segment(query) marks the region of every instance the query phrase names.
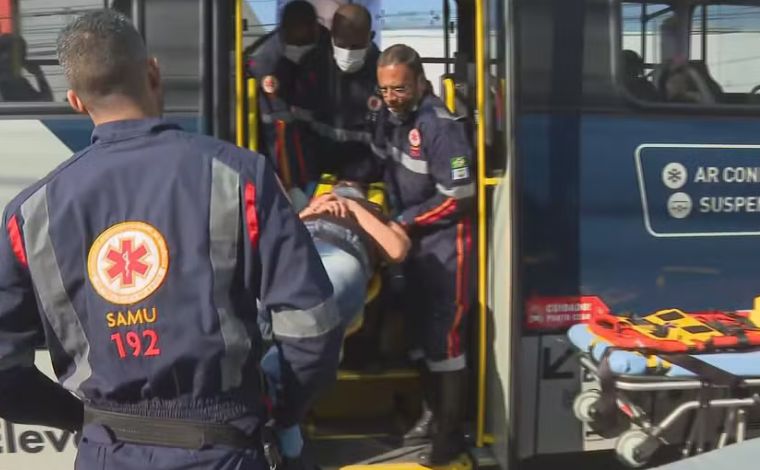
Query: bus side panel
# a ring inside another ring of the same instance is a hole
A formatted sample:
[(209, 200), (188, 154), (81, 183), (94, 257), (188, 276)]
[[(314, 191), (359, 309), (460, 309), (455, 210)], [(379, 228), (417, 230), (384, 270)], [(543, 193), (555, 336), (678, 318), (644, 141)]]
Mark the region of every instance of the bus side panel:
[[(598, 295), (614, 312), (644, 314), (670, 307), (692, 310), (721, 309), (726, 310), (751, 309), (755, 295), (760, 295), (760, 266), (752, 254), (756, 249), (758, 235), (727, 235), (726, 230), (750, 230), (753, 226), (753, 212), (703, 214), (701, 199), (706, 195), (760, 197), (760, 183), (720, 181), (726, 167), (731, 178), (736, 178), (735, 167), (760, 168), (760, 120), (753, 118), (723, 118), (651, 115), (604, 115), (555, 112), (526, 114), (518, 120), (517, 144), (522, 164), (520, 178), (521, 263), (523, 319), (527, 319), (531, 300), (583, 295)], [(526, 333), (538, 336), (538, 345), (524, 343), (521, 355), (539, 358), (524, 362), (521, 376), (528, 385), (521, 393), (538, 396), (535, 406), (523, 409), (520, 428), (527, 433), (520, 444), (522, 456), (577, 451), (588, 448), (588, 442), (580, 442), (581, 424), (572, 414), (572, 398), (580, 389), (581, 379), (577, 365), (566, 353), (570, 348), (556, 329)], [(671, 194), (688, 193), (692, 200), (691, 212), (683, 218), (671, 216), (668, 207)], [(668, 188), (666, 166), (670, 163), (681, 163), (689, 175), (680, 187)], [(646, 224), (639, 167), (644, 178), (648, 212), (660, 212), (658, 225)], [(717, 175), (712, 183), (696, 181), (710, 166)], [(732, 145), (754, 145), (759, 149), (735, 149)], [(539, 371), (525, 369), (526, 363), (537, 364)], [(669, 236), (663, 227), (679, 236)], [(577, 131), (579, 138), (573, 139), (571, 133)], [(706, 146), (721, 146), (716, 150)]]
[[(615, 117), (590, 115), (583, 120), (580, 181), (581, 220), (580, 235), (580, 292), (601, 296), (615, 313), (630, 312), (644, 314), (670, 307), (695, 310), (716, 308), (726, 310), (751, 309), (755, 295), (760, 295), (760, 265), (752, 254), (758, 247), (758, 236), (727, 235), (760, 227), (758, 212), (702, 213), (698, 203), (703, 195), (718, 195), (752, 197), (760, 196), (760, 183), (731, 183), (737, 174), (731, 169), (740, 165), (760, 167), (760, 149), (734, 149), (731, 145), (760, 144), (760, 120), (755, 118), (733, 119), (676, 117)], [(671, 214), (666, 205), (677, 193), (689, 195), (693, 206), (688, 215)], [(687, 180), (670, 184), (664, 171), (669, 163), (685, 165)], [(638, 168), (644, 172), (644, 192), (653, 225), (647, 229)], [(707, 167), (717, 169), (716, 182), (698, 182), (700, 167), (704, 176)], [(694, 147), (700, 145), (720, 145), (721, 149)], [(657, 144), (669, 144), (673, 147), (657, 148)]]
[(48, 173), (78, 150), (89, 144), (92, 127), (91, 121), (84, 117), (64, 117), (45, 119), (0, 119), (0, 181), (0, 207), (4, 207), (20, 191)]

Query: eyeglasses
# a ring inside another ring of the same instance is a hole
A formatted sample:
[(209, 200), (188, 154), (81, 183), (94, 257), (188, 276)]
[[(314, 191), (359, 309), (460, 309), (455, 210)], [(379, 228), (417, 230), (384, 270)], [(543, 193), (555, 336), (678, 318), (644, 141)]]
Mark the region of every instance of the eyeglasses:
[(378, 90), (382, 96), (387, 96), (391, 94), (398, 96), (404, 96), (410, 93), (410, 87), (406, 86), (397, 86), (395, 87), (379, 87)]

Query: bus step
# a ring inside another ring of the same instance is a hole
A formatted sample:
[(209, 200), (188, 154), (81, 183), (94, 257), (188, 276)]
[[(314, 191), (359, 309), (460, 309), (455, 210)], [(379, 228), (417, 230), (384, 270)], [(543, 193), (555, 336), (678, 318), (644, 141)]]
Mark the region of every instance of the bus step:
[[(340, 470), (429, 470), (430, 467), (424, 467), (416, 462), (420, 452), (424, 450), (424, 446), (415, 446), (398, 448), (384, 454), (375, 456), (362, 462), (342, 466)], [(435, 467), (435, 470), (473, 470), (474, 466), (472, 460), (466, 453), (462, 453), (458, 458), (447, 464)]]
[(386, 440), (393, 444), (400, 442), (400, 437), (403, 433), (405, 423), (400, 416), (392, 416), (360, 418), (339, 418), (312, 420), (304, 427), (310, 439), (315, 441), (326, 440), (348, 440), (377, 439)]
[(338, 381), (367, 381), (390, 380), (415, 379), (420, 376), (416, 369), (397, 368), (379, 372), (367, 372), (351, 370), (339, 370), (337, 377)]

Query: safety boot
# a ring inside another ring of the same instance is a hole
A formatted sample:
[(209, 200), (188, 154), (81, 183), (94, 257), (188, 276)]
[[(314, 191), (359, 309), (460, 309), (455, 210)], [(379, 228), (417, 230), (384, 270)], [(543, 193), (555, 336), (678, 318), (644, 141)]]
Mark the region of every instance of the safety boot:
[(431, 449), (420, 454), (419, 459), (419, 464), (430, 467), (446, 465), (461, 455), (466, 449), (463, 425), (465, 416), (466, 390), (466, 383), (467, 375), (465, 370), (431, 373), (437, 389), (438, 393), (436, 406), (433, 411), (436, 423), (432, 438)]

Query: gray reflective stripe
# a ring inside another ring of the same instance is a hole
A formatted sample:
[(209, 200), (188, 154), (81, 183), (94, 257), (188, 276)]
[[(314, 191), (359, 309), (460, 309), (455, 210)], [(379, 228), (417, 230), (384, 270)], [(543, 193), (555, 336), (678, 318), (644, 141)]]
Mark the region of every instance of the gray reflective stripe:
[(425, 354), (423, 349), (418, 348), (417, 348), (410, 350), (408, 353), (408, 358), (413, 362), (415, 362), (421, 360), (425, 358)]
[(321, 304), (308, 310), (281, 310), (272, 314), (272, 325), (275, 336), (295, 338), (313, 338), (324, 334), (339, 326), (341, 321), (335, 304), (332, 297)]
[(426, 360), (427, 364), (430, 371), (435, 372), (448, 372), (461, 370), (466, 367), (466, 358), (464, 354), (457, 357), (440, 361)]
[(384, 160), (388, 157), (387, 156), (384, 150), (380, 147), (372, 143), (371, 145), (371, 149), (374, 154), (378, 157)]
[(314, 121), (315, 122), (311, 122), (311, 127), (319, 134), (338, 142), (353, 142), (370, 143), (372, 139), (370, 132), (357, 131), (353, 131), (339, 128), (335, 128), (323, 123)]
[(24, 220), (24, 240), (26, 245), (29, 268), (41, 307), (53, 331), (67, 354), (73, 358), (74, 370), (62, 383), (65, 388), (81, 396), (80, 385), (92, 375), (92, 370), (89, 362), (90, 346), (79, 318), (66, 291), (49, 231), (49, 218), (46, 191), (44, 185), (24, 203), (21, 209)]
[(452, 114), (447, 108), (441, 107), (434, 107), (434, 111), (437, 117), (441, 119), (445, 119), (457, 121), (464, 119), (464, 116)]
[(0, 359), (0, 371), (8, 370), (17, 367), (29, 367), (34, 365), (34, 348), (29, 348), (31, 349), (15, 352)]
[(315, 132), (322, 136), (327, 137), (339, 142), (355, 142), (370, 143), (372, 137), (369, 132), (358, 131), (354, 131), (333, 127), (320, 121), (316, 120), (312, 111), (294, 106), (290, 108), (293, 116), (297, 119), (308, 123)]
[(442, 185), (440, 183), (436, 185), (438, 192), (446, 196), (456, 199), (463, 199), (475, 196), (475, 186), (474, 182), (470, 182), (468, 185), (455, 186), (451, 188), (446, 188)]
[(414, 159), (406, 153), (397, 148), (398, 147), (389, 146), (390, 153), (394, 160), (399, 163), (407, 169), (412, 172), (425, 175), (429, 174), (428, 167), (428, 163), (426, 160), (418, 159)]
[(261, 113), (262, 122), (270, 124), (277, 120), (281, 120), (285, 122), (291, 122), (298, 120), (308, 123), (313, 130), (320, 135), (327, 137), (339, 142), (355, 142), (370, 143), (372, 139), (371, 132), (349, 130), (333, 127), (327, 124), (317, 121), (314, 117), (313, 112), (303, 108), (292, 106), (290, 111), (278, 111), (270, 113)]
[(314, 120), (313, 113), (312, 111), (302, 108), (296, 106), (292, 106), (291, 111), (294, 117), (301, 120), (306, 121), (310, 121)]
[(262, 113), (260, 114), (262, 122), (268, 124), (274, 123), (276, 121), (293, 122), (295, 119), (294, 115), (288, 111), (277, 111), (270, 113)]
[(242, 372), (251, 348), (251, 342), (244, 324), (235, 314), (229, 294), (236, 269), (240, 227), (240, 179), (238, 173), (218, 160), (213, 159), (209, 224), (210, 250), (210, 259), (213, 272), (213, 295), (222, 337), (225, 347), (225, 353), (220, 360), (222, 380), (222, 390), (226, 391), (238, 387), (242, 381)]

